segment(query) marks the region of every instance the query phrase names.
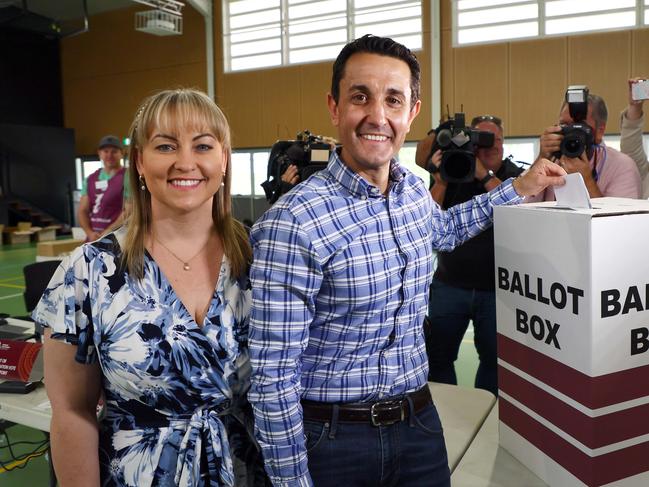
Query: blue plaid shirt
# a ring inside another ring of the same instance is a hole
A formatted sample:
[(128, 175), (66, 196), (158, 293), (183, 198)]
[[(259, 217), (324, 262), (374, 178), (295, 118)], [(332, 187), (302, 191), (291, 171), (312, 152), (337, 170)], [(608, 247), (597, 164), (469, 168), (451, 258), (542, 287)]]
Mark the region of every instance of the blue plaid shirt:
[(257, 436), (262, 448), (267, 470), (275, 486), (311, 486), (302, 423), (301, 398), (321, 402), (368, 402), (412, 392), (426, 384), (428, 366), (422, 327), (433, 269), (433, 250), (450, 250), (491, 225), (493, 206), (521, 201), (509, 180), (493, 191), (445, 211), (434, 202), (422, 181), (393, 160), (390, 166), (390, 182), (387, 196), (347, 167), (334, 152), (326, 169), (317, 173), (278, 201), (252, 229), (251, 237), (254, 253), (251, 275), (253, 298), (249, 343), (253, 374), (249, 398), (254, 410)]

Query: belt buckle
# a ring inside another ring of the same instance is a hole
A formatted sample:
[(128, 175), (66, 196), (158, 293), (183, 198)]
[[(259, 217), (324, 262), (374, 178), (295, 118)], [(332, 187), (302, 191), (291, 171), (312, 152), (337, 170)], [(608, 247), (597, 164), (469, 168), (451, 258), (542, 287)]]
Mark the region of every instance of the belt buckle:
[[(370, 410), (371, 422), (372, 426), (386, 426), (405, 420), (405, 414), (403, 410), (401, 401), (387, 401), (385, 402), (377, 402), (372, 405)], [(395, 419), (380, 421), (379, 418), (380, 411), (394, 411), (399, 410), (399, 416)]]

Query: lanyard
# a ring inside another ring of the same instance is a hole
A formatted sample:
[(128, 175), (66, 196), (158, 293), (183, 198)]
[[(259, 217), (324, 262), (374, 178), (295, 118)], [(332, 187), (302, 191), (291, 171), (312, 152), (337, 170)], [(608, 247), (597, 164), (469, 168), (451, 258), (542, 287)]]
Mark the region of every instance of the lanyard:
[[(595, 182), (597, 182), (602, 172), (607, 159), (607, 149), (605, 145), (598, 144), (594, 144), (595, 152), (594, 150), (594, 155), (592, 173)], [(597, 170), (598, 155), (599, 151), (603, 153), (603, 157), (599, 166), (599, 170)]]

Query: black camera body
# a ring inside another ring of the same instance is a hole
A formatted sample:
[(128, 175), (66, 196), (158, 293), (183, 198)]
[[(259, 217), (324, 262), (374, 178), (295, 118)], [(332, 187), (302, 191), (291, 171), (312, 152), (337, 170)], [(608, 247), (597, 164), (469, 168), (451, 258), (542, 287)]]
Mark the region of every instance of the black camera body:
[[(434, 131), (436, 135), (428, 161), (427, 169), (432, 173), (439, 170), (442, 178), (447, 182), (464, 183), (473, 181), (475, 177), (475, 165), (476, 161), (475, 152), (478, 148), (487, 148), (493, 146), (495, 138), (493, 133), (474, 129), (465, 125), (465, 113), (456, 113), (455, 118), (451, 118), (439, 125)], [(442, 150), (442, 159), (439, 169), (429, 160), (437, 150)]]
[(314, 173), (323, 169), (327, 166), (328, 160), (332, 149), (330, 144), (326, 142), (322, 136), (314, 135), (306, 130), (297, 134), (296, 140), (278, 141), (272, 146), (267, 169), (267, 180), (261, 184), (270, 203), (274, 203), (281, 195), (289, 191), (293, 186), (281, 180), (281, 176), (291, 164), (296, 165), (300, 181), (304, 181)]
[(589, 88), (584, 85), (572, 85), (567, 88), (565, 98), (573, 123), (569, 124), (562, 124), (560, 133), (563, 137), (560, 147), (560, 150), (552, 154), (557, 159), (564, 155), (571, 158), (579, 158), (584, 151), (590, 152), (594, 142), (594, 130), (585, 121), (587, 116)]
[(594, 136), (592, 128), (586, 123), (561, 124), (561, 133), (563, 136), (559, 151), (553, 154), (557, 159), (564, 155), (571, 158), (579, 158), (584, 151), (588, 151), (594, 143)]

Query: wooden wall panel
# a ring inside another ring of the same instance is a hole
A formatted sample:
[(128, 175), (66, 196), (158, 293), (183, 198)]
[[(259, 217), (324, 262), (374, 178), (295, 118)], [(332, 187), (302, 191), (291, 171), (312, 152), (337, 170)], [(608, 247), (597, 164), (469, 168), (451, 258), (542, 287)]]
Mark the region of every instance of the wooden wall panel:
[(540, 135), (545, 128), (557, 122), (562, 98), (567, 84), (567, 42), (565, 37), (534, 41), (516, 42), (510, 43), (509, 100), (509, 110), (504, 121), (507, 135), (515, 134), (533, 136)]
[(568, 84), (586, 84), (592, 93), (602, 96), (607, 105), (609, 113), (609, 122), (607, 126), (607, 132), (619, 132), (618, 114), (627, 105), (626, 84), (631, 72), (631, 30), (608, 33), (568, 37)]
[(62, 74), (64, 80), (116, 74), (120, 72), (144, 71), (161, 67), (205, 62), (205, 31), (203, 18), (192, 8), (183, 9), (184, 30), (181, 36), (157, 36), (136, 31), (134, 27), (134, 13), (144, 9), (140, 7), (117, 10), (94, 16), (90, 19), (88, 32), (61, 40)]
[[(447, 105), (452, 111), (455, 104), (455, 75), (454, 50), (452, 46), (452, 32), (449, 30), (442, 30), (441, 35), (441, 55), (442, 59), (441, 72), (441, 81), (442, 85), (441, 100), (441, 114), (447, 114)], [(440, 121), (436, 121), (438, 124)]]
[[(254, 72), (236, 73), (223, 78), (217, 83), (218, 103), (228, 118), (232, 134), (232, 144), (234, 148), (256, 147), (255, 141), (260, 138), (261, 128), (261, 121), (260, 112), (262, 104), (261, 92), (259, 88), (260, 82), (260, 71)], [(231, 93), (239, 93), (238, 96), (227, 96)]]
[(126, 136), (138, 105), (146, 97), (159, 90), (181, 86), (194, 86), (204, 90), (206, 84), (198, 82), (205, 71), (205, 65), (200, 63), (179, 66), (165, 67), (145, 72), (133, 72), (87, 78), (68, 79), (64, 84), (64, 97), (66, 101), (65, 126), (75, 129), (77, 151), (81, 154), (90, 154), (95, 152), (99, 139), (106, 134), (113, 134), (120, 137)]
[(327, 95), (330, 91), (330, 87), (332, 74), (332, 63), (316, 63), (318, 64), (304, 65), (300, 71), (300, 86), (299, 97), (296, 93), (293, 102), (297, 104), (301, 107), (300, 119), (301, 124), (299, 130), (309, 129), (313, 134), (330, 136), (336, 138), (338, 137), (336, 130), (331, 123), (329, 113), (327, 107)]
[[(441, 12), (440, 23), (441, 30), (452, 30), (452, 5), (451, 0), (440, 0), (440, 8)], [(429, 1), (425, 3), (430, 3)]]
[(300, 103), (300, 78), (300, 66), (292, 66), (282, 69), (269, 69), (260, 73), (261, 104), (260, 108), (261, 140), (270, 142), (266, 146), (271, 145), (277, 140), (293, 139), (298, 131), (302, 130), (302, 119), (301, 114), (303, 108)]
[(188, 86), (206, 90), (206, 76), (204, 22), (199, 14), (190, 8), (184, 9), (184, 35), (161, 37), (134, 31), (134, 13), (142, 8), (127, 8), (90, 17), (89, 32), (61, 40), (61, 60), (63, 87), (64, 118), (66, 127), (75, 129), (76, 149), (79, 154), (95, 153), (99, 138), (108, 133), (125, 136), (130, 126), (135, 109), (144, 97), (162, 89)]
[(507, 44), (492, 44), (459, 48), (454, 49), (454, 96), (453, 103), (450, 107), (451, 113), (459, 111), (463, 107), (468, 119), (478, 114), (508, 114), (508, 104), (509, 82), (508, 71), (509, 61)]

